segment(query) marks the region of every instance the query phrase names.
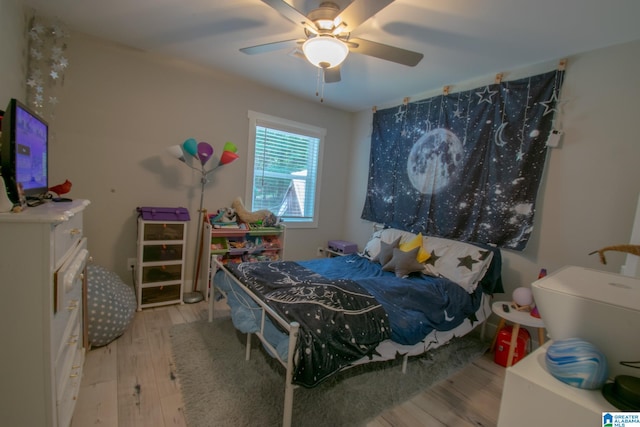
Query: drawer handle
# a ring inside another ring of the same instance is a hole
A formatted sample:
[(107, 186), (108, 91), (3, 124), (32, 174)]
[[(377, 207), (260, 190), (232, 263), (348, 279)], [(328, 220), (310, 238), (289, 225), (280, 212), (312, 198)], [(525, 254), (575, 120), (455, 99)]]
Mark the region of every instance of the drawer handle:
[(67, 308), (68, 311), (73, 311), (73, 310), (78, 308), (78, 300), (72, 300), (69, 302), (69, 306)]
[(82, 366), (78, 365), (74, 365), (73, 364), (72, 369), (78, 369)]
[(70, 234), (73, 235), (77, 235), (82, 233), (82, 229), (76, 228), (72, 228), (74, 229), (70, 229)]
[(69, 340), (68, 345), (75, 345), (78, 341), (78, 335), (71, 335)]
[(78, 374), (72, 374), (71, 373), (70, 378), (74, 378), (78, 377)]

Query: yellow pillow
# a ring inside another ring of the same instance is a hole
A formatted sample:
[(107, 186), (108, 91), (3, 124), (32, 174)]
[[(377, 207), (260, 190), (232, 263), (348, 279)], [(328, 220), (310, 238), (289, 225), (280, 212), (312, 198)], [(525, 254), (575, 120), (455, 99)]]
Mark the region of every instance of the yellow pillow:
[(416, 237), (409, 241), (399, 245), (399, 249), (405, 252), (408, 252), (417, 247), (420, 248), (417, 255), (416, 259), (419, 263), (423, 263), (430, 258), (430, 253), (426, 252), (423, 246), (423, 238), (420, 232)]

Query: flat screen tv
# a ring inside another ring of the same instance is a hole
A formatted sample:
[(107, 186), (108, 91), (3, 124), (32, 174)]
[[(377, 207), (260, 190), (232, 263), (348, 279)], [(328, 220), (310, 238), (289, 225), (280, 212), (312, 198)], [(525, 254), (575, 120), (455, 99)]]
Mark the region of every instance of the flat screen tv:
[(8, 197), (15, 204), (31, 200), (42, 201), (48, 192), (48, 125), (46, 121), (25, 105), (15, 99), (11, 99), (4, 114), (2, 121), (2, 131), (0, 153), (0, 172), (4, 179)]

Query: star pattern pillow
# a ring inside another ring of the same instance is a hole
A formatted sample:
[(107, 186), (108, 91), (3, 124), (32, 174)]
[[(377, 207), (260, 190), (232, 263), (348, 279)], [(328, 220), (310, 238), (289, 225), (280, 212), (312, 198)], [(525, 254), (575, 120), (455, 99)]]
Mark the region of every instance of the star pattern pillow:
[(394, 271), (397, 277), (405, 277), (414, 272), (423, 272), (424, 265), (416, 260), (420, 247), (416, 247), (408, 251), (404, 251), (398, 248), (394, 249), (392, 258), (383, 266), (383, 270), (388, 271)]
[(456, 283), (471, 294), (475, 289), (487, 270), (493, 257), (493, 252), (468, 243), (447, 239), (429, 236), (431, 237), (425, 238), (425, 250), (430, 253), (430, 257), (424, 264), (424, 273), (433, 276), (440, 277), (444, 277)]
[(383, 241), (380, 242), (380, 249), (377, 256), (371, 261), (380, 263), (383, 266), (389, 262), (393, 256), (394, 252), (394, 249), (398, 248), (399, 243), (401, 238), (399, 237), (389, 244)]

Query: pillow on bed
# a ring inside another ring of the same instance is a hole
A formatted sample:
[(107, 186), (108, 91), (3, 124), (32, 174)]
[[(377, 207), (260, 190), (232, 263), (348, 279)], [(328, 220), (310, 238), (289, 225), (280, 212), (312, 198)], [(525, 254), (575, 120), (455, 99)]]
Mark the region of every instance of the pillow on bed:
[(492, 251), (468, 243), (447, 239), (428, 236), (425, 240), (425, 249), (429, 252), (431, 256), (424, 264), (424, 273), (429, 275), (445, 277), (463, 287), (467, 292), (472, 293), (475, 289), (487, 270), (491, 262), (493, 255)]
[(399, 238), (404, 241), (407, 241), (414, 238), (415, 234), (405, 231), (389, 228), (375, 231), (363, 249), (362, 255), (370, 260), (374, 260), (380, 251), (382, 242), (390, 243)]
[(399, 237), (391, 243), (387, 243), (383, 241), (380, 242), (380, 249), (378, 253), (372, 260), (374, 262), (378, 262), (383, 266), (389, 262), (393, 256), (394, 251), (398, 246), (400, 241), (400, 237)]
[(424, 263), (430, 256), (430, 254), (424, 250), (423, 243), (424, 245), (423, 238), (421, 232), (412, 239), (399, 245), (399, 249), (403, 250), (403, 251), (407, 252), (415, 248), (419, 249), (417, 253), (416, 260), (420, 263)]
[(394, 249), (392, 258), (383, 266), (383, 270), (388, 271), (394, 271), (397, 277), (404, 277), (414, 272), (422, 272), (424, 269), (424, 265), (416, 260), (420, 247), (416, 247), (408, 251), (404, 251), (398, 248)]

